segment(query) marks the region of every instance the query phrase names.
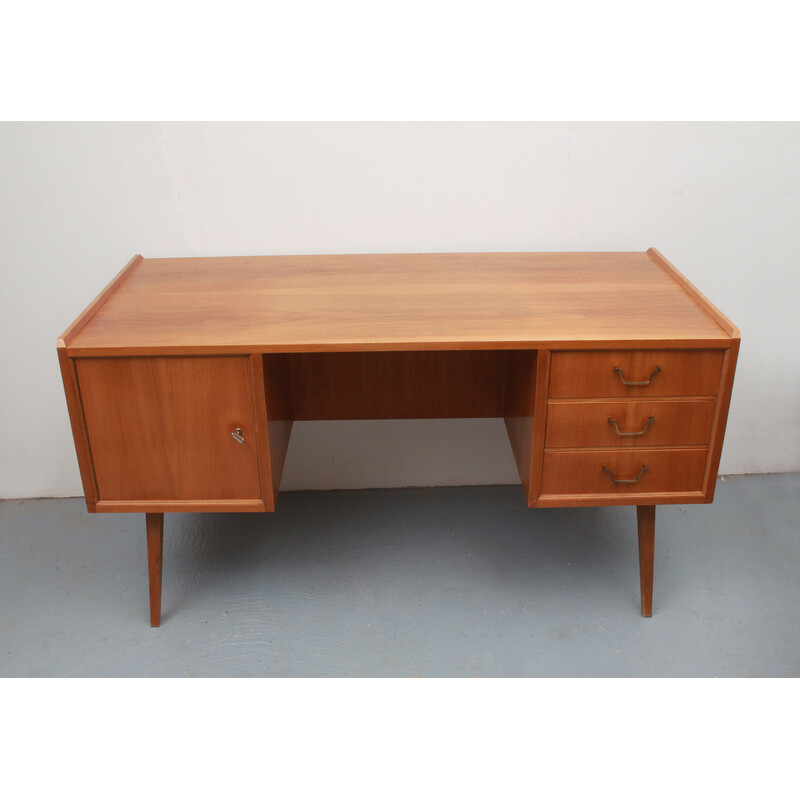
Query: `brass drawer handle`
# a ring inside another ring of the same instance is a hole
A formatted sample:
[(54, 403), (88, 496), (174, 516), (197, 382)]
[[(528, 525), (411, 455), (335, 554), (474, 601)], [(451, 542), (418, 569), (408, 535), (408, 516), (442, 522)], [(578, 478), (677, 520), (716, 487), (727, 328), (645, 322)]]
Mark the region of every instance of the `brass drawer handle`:
[(629, 386), (645, 386), (649, 385), (657, 374), (661, 372), (661, 366), (656, 366), (648, 380), (642, 381), (627, 381), (621, 368), (615, 366), (613, 371), (619, 375), (624, 385)]
[(609, 417), (608, 422), (614, 426), (616, 433), (620, 436), (642, 436), (650, 425), (655, 422), (655, 418), (651, 415), (645, 423), (641, 431), (630, 431), (624, 432), (620, 430), (616, 421), (613, 417)]
[(615, 478), (610, 468), (605, 465), (602, 468), (610, 477), (613, 482), (619, 484), (629, 484), (636, 483), (648, 469), (648, 465), (644, 464), (641, 468), (636, 476), (631, 479), (619, 479)]
[(241, 428), (236, 428), (231, 434), (234, 440), (241, 444), (245, 441), (243, 433)]

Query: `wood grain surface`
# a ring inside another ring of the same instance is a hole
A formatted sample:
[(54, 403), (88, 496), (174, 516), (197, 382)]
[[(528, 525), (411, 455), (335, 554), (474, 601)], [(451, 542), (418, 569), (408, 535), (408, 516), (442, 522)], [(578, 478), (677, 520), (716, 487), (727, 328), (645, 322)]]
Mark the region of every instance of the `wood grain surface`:
[(670, 262), (655, 248), (650, 248), (646, 251), (648, 256), (659, 268), (682, 288), (691, 299), (713, 319), (717, 322), (721, 329), (734, 339), (741, 339), (740, 330), (695, 286)]
[(709, 459), (704, 480), (704, 490), (708, 502), (712, 502), (714, 497), (729, 409), (732, 395), (735, 372), (741, 340), (737, 330), (736, 334), (732, 340), (731, 347), (724, 352), (724, 359), (720, 379), (719, 392), (714, 420), (713, 419)]
[(163, 547), (164, 513), (146, 513), (146, 529), (148, 560), (149, 594), (151, 627), (159, 627), (161, 619), (162, 582), (163, 560)]
[[(723, 350), (609, 350), (565, 352), (553, 353), (552, 361), (549, 398), (614, 397), (645, 397), (716, 396), (719, 388), (719, 379), (723, 358)], [(628, 381), (651, 381), (647, 386), (625, 385), (623, 378)], [(615, 366), (622, 370), (622, 375), (615, 371)], [(659, 372), (653, 375), (655, 368), (660, 368)]]
[(258, 419), (261, 408), (266, 408), (267, 428), (267, 447), (259, 447), (259, 456), (267, 461), (270, 478), (270, 485), (264, 487), (264, 498), (268, 510), (274, 510), (276, 504), (294, 420), (289, 368), (282, 356), (264, 356), (255, 353), (251, 358), (254, 365), (260, 365), (260, 369), (254, 369), (256, 400), (256, 415)]
[(504, 417), (528, 506), (637, 505), (642, 614), (652, 614), (655, 503), (709, 502), (713, 497), (740, 339), (740, 331), (656, 250), (644, 252), (336, 255), (158, 259), (133, 258), (58, 340), (58, 354), (88, 510), (146, 513), (152, 626), (160, 624), (164, 513), (175, 511), (274, 511), (293, 420)]
[(66, 354), (66, 346), (63, 339), (58, 339), (57, 351), (71, 427), (87, 510), (91, 513), (95, 513), (98, 496), (96, 481), (80, 393), (74, 359), (69, 358)]
[(69, 345), (77, 334), (83, 329), (105, 303), (143, 262), (143, 257), (137, 253), (87, 306), (62, 335), (59, 340), (59, 345)]
[(283, 360), (289, 365), (293, 418), (297, 420), (408, 419), (503, 417), (508, 351), (479, 350), (475, 351), (427, 351), (293, 354), (266, 357), (273, 361)]
[(643, 617), (652, 617), (654, 569), (655, 523), (655, 505), (638, 505), (637, 510), (638, 548), (640, 571), (641, 612)]
[(530, 497), (533, 472), (534, 440), (536, 429), (534, 419), (536, 399), (538, 351), (516, 351), (509, 353), (504, 421), (526, 499)]
[(364, 350), (560, 348), (582, 343), (588, 348), (608, 346), (724, 346), (731, 337), (673, 276), (644, 252), (506, 253), (331, 255), (158, 259), (144, 259), (119, 282), (67, 344), (69, 355), (175, 354), (188, 347), (195, 352), (296, 352)]
[[(614, 450), (549, 451), (545, 453), (542, 486), (542, 495), (620, 495), (688, 493), (702, 491), (707, 452), (706, 448), (681, 448), (667, 449), (630, 448)], [(607, 465), (616, 479), (634, 479), (645, 464), (649, 468), (636, 483), (615, 483), (603, 467)]]
[[(547, 448), (605, 447), (637, 447), (675, 445), (708, 445), (716, 404), (714, 400), (601, 400), (585, 401), (551, 402), (548, 408), (547, 431), (545, 444)], [(613, 418), (620, 432), (610, 422)]]
[[(249, 357), (197, 357), (97, 358), (77, 360), (77, 370), (100, 501), (253, 500), (261, 498)], [(242, 428), (245, 443), (238, 443), (231, 435), (236, 428)]]

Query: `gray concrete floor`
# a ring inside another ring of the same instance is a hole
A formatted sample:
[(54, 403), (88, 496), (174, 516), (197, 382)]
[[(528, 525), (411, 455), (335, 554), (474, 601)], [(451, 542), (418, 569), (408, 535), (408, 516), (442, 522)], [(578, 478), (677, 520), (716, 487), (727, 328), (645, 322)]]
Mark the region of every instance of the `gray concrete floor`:
[(280, 496), (276, 514), (166, 515), (162, 627), (149, 628), (144, 515), (88, 515), (81, 499), (16, 500), (0, 502), (0, 676), (188, 676), (507, 677), (800, 676), (800, 474), (727, 478), (719, 483), (713, 505), (662, 506), (657, 509), (654, 614), (650, 620), (640, 617), (635, 519), (633, 508), (528, 510), (518, 486), (287, 493)]

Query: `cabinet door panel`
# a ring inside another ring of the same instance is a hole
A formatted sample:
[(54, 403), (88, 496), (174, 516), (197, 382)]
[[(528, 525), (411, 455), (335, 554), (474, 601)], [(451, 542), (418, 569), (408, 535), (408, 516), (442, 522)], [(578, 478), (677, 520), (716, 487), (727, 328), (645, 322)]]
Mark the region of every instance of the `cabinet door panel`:
[[(82, 358), (75, 362), (100, 500), (196, 500), (257, 499), (261, 497), (249, 358), (245, 356), (216, 357), (154, 357)], [(241, 428), (241, 443), (231, 434)]]

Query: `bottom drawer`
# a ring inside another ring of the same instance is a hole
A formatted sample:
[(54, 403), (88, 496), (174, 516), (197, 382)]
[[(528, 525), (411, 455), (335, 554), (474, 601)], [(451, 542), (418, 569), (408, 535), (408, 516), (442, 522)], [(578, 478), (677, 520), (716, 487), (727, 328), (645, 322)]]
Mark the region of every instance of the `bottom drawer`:
[(611, 449), (545, 453), (541, 495), (577, 495), (679, 493), (702, 492), (707, 452), (707, 448), (657, 449), (630, 449), (623, 450)]

